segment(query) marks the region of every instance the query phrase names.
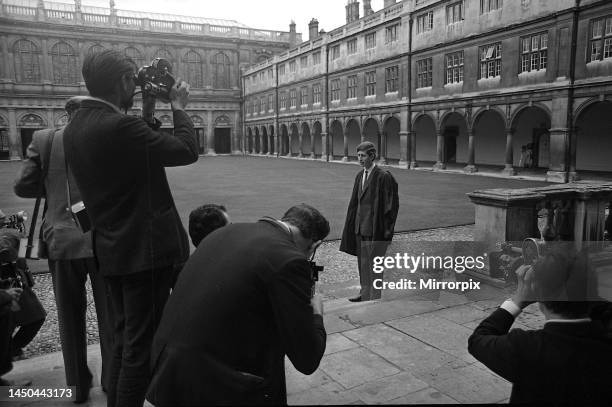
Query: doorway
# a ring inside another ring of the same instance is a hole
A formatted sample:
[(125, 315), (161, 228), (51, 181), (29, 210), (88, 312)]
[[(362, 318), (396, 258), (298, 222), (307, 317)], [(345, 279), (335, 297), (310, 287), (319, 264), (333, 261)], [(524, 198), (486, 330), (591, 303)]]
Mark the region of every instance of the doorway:
[(231, 145), (230, 128), (214, 128), (214, 134), (215, 152), (218, 154), (231, 154)]

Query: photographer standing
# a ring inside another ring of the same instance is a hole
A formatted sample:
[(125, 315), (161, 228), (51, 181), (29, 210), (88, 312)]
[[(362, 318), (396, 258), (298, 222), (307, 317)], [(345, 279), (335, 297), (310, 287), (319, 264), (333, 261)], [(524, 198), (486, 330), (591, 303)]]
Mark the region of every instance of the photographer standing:
[(143, 118), (127, 116), (119, 110), (132, 107), (136, 84), (136, 66), (130, 58), (113, 49), (89, 54), (84, 60), (82, 73), (91, 98), (85, 99), (64, 132), (64, 145), (67, 162), (76, 180), (91, 225), (95, 256), (106, 283), (115, 320), (113, 356), (107, 406), (142, 406), (146, 389), (150, 379), (149, 364), (151, 342), (169, 293), (175, 268), (187, 259), (189, 252), (187, 236), (175, 207), (166, 176), (165, 167), (191, 164), (198, 159), (196, 139), (192, 122), (184, 110), (188, 102), (189, 84), (179, 80), (166, 97), (170, 100), (174, 122), (174, 136), (158, 131), (161, 122), (154, 118), (155, 98), (143, 93)]
[(254, 223), (231, 224), (218, 229), (203, 240), (184, 267), (166, 307), (154, 341), (152, 353), (153, 379), (146, 398), (156, 406), (246, 405), (287, 405), (284, 362), (285, 354), (299, 372), (310, 374), (316, 370), (324, 353), (326, 342), (321, 296), (312, 297), (312, 268), (308, 260), (329, 232), (329, 223), (315, 208), (302, 204), (290, 208), (280, 220), (266, 218)]

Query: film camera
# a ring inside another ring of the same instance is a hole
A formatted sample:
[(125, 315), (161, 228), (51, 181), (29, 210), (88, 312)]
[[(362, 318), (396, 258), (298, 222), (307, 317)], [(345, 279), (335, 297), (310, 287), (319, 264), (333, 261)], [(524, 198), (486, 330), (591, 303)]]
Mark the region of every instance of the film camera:
[(324, 268), (325, 267), (317, 265), (314, 261), (309, 261), (309, 265), (311, 270), (311, 278), (312, 282), (311, 293), (311, 298), (314, 297), (315, 291), (315, 285), (316, 283), (319, 279), (319, 272), (323, 272)]
[(161, 58), (157, 58), (153, 60), (149, 66), (144, 66), (139, 69), (135, 79), (136, 85), (141, 87), (143, 94), (161, 98), (163, 100), (169, 100), (170, 89), (174, 86), (175, 80), (171, 73), (172, 73), (172, 65), (168, 60)]

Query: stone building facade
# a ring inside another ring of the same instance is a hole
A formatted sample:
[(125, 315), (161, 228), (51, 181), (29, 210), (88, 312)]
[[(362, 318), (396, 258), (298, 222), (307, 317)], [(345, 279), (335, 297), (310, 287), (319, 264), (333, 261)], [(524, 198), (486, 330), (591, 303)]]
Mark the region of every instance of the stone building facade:
[[(81, 73), (82, 62), (87, 53), (101, 49), (116, 49), (132, 57), (139, 66), (148, 65), (153, 58), (162, 57), (171, 60), (174, 75), (191, 83), (191, 101), (187, 109), (195, 124), (201, 153), (229, 153), (242, 151), (241, 68), (266, 59), (302, 41), (300, 34), (296, 34), (294, 24), (291, 33), (253, 29), (232, 21), (117, 10), (111, 0), (109, 8), (85, 6), (78, 0), (73, 3), (60, 3), (32, 0), (0, 0), (0, 159), (21, 159), (35, 130), (65, 124), (66, 117), (63, 107), (66, 99), (71, 96), (87, 94)], [(157, 115), (161, 118), (164, 128), (171, 132), (172, 116), (169, 105), (158, 103)], [(137, 114), (139, 107), (137, 97), (133, 113)]]
[(319, 33), (317, 20), (310, 21), (309, 40), (264, 62), (252, 66), (243, 72), (245, 149), (248, 153), (345, 161), (355, 159), (355, 146), (363, 140), (373, 141), (378, 147), (382, 161), (397, 164), (402, 167), (462, 168), (467, 173), (484, 167), (512, 176), (525, 167), (540, 169), (549, 181), (564, 182), (578, 178), (581, 171), (612, 171), (612, 40), (612, 2), (599, 0), (423, 0), (385, 1), (384, 8), (374, 13), (368, 0), (363, 1), (363, 16), (359, 17), (359, 2), (349, 0), (346, 6), (347, 24), (328, 33)]

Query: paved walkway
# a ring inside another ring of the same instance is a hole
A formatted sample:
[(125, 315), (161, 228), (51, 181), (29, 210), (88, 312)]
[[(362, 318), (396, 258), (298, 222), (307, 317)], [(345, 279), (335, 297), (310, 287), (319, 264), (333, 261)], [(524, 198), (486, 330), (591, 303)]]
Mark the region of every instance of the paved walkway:
[[(509, 295), (503, 290), (486, 285), (463, 296), (445, 291), (429, 294), (415, 294), (393, 299), (385, 295), (382, 301), (351, 303), (344, 298), (325, 301), (325, 324), (328, 334), (326, 353), (317, 371), (308, 377), (298, 373), (288, 360), (286, 366), (289, 405), (350, 404), (496, 403), (508, 401), (511, 385), (491, 372), (467, 353), (467, 340), (475, 326)], [(64, 382), (64, 373), (60, 352), (16, 362), (13, 372), (5, 377), (11, 379), (32, 378), (35, 386), (45, 388), (61, 388)], [(95, 372), (94, 387), (88, 406), (105, 406), (105, 397), (99, 386), (100, 359), (97, 344), (89, 347), (90, 365)], [(517, 319), (515, 326), (530, 329), (541, 327), (543, 320), (536, 308), (532, 306)], [(11, 404), (17, 406), (52, 406), (73, 405), (68, 402), (41, 400)]]

